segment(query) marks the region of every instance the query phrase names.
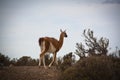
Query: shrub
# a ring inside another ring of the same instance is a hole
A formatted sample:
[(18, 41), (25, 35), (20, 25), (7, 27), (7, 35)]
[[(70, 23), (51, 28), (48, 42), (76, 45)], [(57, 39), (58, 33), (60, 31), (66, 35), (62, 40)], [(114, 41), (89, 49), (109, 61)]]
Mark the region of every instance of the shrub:
[(58, 65), (60, 70), (63, 71), (70, 67), (71, 66), (73, 66), (71, 65), (75, 63), (75, 58), (73, 54), (71, 53), (73, 52), (71, 52), (67, 54), (63, 57), (63, 61), (61, 60), (59, 60), (59, 63), (61, 64)]
[(10, 58), (7, 56), (1, 53), (0, 54), (0, 66), (9, 66), (10, 62)]
[(100, 56), (102, 57), (91, 57), (83, 59), (79, 61), (73, 66), (69, 68), (68, 68), (62, 72), (61, 76), (60, 77), (61, 80), (120, 80), (120, 75), (119, 77), (120, 73), (120, 59), (113, 58), (105, 56)]

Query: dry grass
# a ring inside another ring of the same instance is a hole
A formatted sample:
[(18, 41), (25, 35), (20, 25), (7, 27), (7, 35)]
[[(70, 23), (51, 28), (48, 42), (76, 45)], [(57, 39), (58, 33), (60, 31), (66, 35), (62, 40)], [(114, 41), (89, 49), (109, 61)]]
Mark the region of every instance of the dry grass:
[(0, 70), (0, 80), (57, 80), (58, 75), (59, 71), (54, 67), (48, 68), (49, 69), (44, 69), (44, 67), (37, 68), (39, 67), (37, 66), (15, 66), (11, 67), (4, 67), (1, 69)]

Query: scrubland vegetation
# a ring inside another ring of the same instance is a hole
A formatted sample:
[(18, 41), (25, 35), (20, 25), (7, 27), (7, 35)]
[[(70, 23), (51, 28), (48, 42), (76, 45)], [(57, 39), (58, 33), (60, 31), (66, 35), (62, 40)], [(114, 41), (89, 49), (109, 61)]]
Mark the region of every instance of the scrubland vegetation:
[[(27, 80), (25, 79), (34, 80), (120, 80), (120, 50), (118, 50), (112, 53), (109, 53), (108, 47), (109, 45), (109, 39), (101, 37), (99, 38), (98, 39), (95, 35), (94, 37), (94, 33), (92, 30), (88, 29), (83, 31), (83, 35), (85, 40), (85, 43), (76, 43), (76, 48), (75, 52), (70, 52), (67, 54), (62, 58), (58, 58), (58, 65), (54, 64), (53, 65), (52, 67), (45, 70), (43, 67), (39, 68), (37, 67), (38, 65), (38, 59), (32, 59), (32, 58), (28, 56), (24, 56), (18, 59), (14, 58), (12, 60), (7, 56), (0, 53), (0, 80), (15, 80), (19, 78), (21, 80)], [(45, 56), (46, 64), (48, 65), (51, 61), (52, 58), (48, 55)], [(75, 54), (79, 56), (80, 58), (77, 62), (75, 59)], [(12, 67), (9, 65), (13, 65)]]

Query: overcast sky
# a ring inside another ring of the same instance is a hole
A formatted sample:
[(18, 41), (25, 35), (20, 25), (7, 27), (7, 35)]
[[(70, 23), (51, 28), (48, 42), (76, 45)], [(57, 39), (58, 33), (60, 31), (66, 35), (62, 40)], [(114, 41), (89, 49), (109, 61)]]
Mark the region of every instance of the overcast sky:
[(84, 38), (82, 35), (83, 30), (89, 28), (94, 31), (95, 35), (99, 38), (100, 37), (105, 37), (109, 39), (110, 43), (109, 48), (112, 48), (113, 51), (117, 45), (120, 49), (120, 25), (120, 0), (0, 0), (0, 52), (12, 58), (18, 58), (22, 56), (30, 56), (34, 58), (38, 58), (39, 57), (40, 49), (38, 43), (39, 36), (40, 37), (47, 36), (54, 37), (59, 40), (60, 30), (61, 29), (66, 29), (68, 36), (69, 37), (64, 40), (63, 48), (59, 51), (57, 57), (62, 56), (70, 52), (75, 52), (75, 47), (77, 42), (83, 42)]

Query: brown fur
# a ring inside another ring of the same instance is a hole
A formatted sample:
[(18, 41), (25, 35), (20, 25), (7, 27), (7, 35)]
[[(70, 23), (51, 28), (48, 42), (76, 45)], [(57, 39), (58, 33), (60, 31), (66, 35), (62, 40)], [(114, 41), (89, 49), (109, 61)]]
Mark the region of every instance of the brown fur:
[[(59, 51), (63, 44), (64, 38), (65, 37), (67, 37), (67, 35), (65, 31), (63, 32), (61, 31), (60, 37), (58, 41), (57, 39), (50, 37), (45, 37), (39, 38), (39, 46), (41, 46), (41, 52), (40, 57), (44, 56), (44, 55), (48, 50), (50, 46), (50, 43), (52, 43), (52, 44), (56, 49), (56, 51), (52, 53), (54, 54), (53, 60), (51, 64), (53, 63), (56, 58), (56, 53)], [(45, 42), (45, 49), (42, 53), (42, 45), (43, 47), (42, 43)]]
[(46, 51), (45, 49), (46, 52), (49, 48), (50, 44), (50, 41), (58, 50), (59, 48), (58, 44), (59, 45), (58, 39), (57, 41), (55, 38), (45, 37), (43, 37), (39, 39), (39, 43), (40, 47), (42, 43), (44, 40), (45, 42)]

